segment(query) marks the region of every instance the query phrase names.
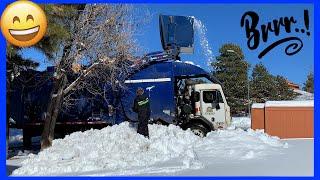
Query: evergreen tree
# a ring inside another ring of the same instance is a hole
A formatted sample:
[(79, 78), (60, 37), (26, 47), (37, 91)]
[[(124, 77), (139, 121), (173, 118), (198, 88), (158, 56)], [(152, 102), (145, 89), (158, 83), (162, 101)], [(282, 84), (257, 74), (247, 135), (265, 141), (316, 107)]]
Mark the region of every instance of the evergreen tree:
[(63, 47), (66, 40), (70, 38), (70, 31), (72, 27), (73, 23), (73, 18), (78, 15), (77, 8), (77, 7), (81, 5), (63, 5), (53, 4), (49, 4), (47, 5), (43, 5), (42, 7), (46, 14), (47, 19), (48, 21), (48, 25), (47, 30), (45, 35), (40, 42), (33, 46), (45, 54), (47, 58), (51, 60), (55, 60), (57, 53), (62, 50)]
[(262, 103), (268, 100), (273, 99), (274, 99), (276, 93), (276, 89), (274, 81), (272, 76), (261, 62), (254, 67), (252, 72), (251, 91), (251, 97), (254, 103), (255, 102)]
[(247, 85), (248, 87), (248, 73), (247, 75), (249, 65), (244, 59), (243, 53), (241, 49), (238, 45), (232, 44), (224, 44), (219, 50), (220, 55), (216, 59), (216, 61), (212, 63), (214, 70), (213, 75), (220, 81), (226, 96), (229, 105), (230, 105), (232, 114), (238, 114), (247, 111), (248, 101), (247, 96), (248, 90)]
[(273, 77), (276, 89), (276, 93), (272, 100), (291, 100), (296, 96), (294, 92), (289, 86), (287, 82), (286, 78), (282, 77), (284, 76), (277, 76)]
[[(62, 47), (63, 41), (70, 36), (70, 21), (73, 16), (75, 16), (76, 10), (76, 6), (66, 5), (44, 5), (41, 6), (44, 10), (46, 14), (48, 22), (47, 32), (41, 41), (35, 45), (29, 48), (35, 48), (46, 55), (50, 59), (55, 60), (51, 58), (53, 58), (58, 52)], [(7, 72), (12, 74), (6, 78), (11, 77), (14, 75), (11, 73), (18, 74), (20, 70), (24, 70), (29, 68), (33, 69), (37, 67), (39, 64), (29, 59), (25, 59), (21, 56), (21, 52), (25, 49), (23, 48), (17, 47), (7, 43), (6, 59), (7, 65)]]
[(250, 95), (253, 102), (263, 103), (269, 100), (292, 100), (295, 96), (295, 94), (292, 89), (288, 86), (287, 81), (283, 76), (274, 76), (269, 73), (265, 66), (261, 63), (259, 63), (253, 68), (251, 86), (251, 93)]
[(313, 72), (310, 72), (307, 77), (307, 79), (305, 83), (304, 84), (303, 90), (311, 93), (314, 93), (314, 76)]

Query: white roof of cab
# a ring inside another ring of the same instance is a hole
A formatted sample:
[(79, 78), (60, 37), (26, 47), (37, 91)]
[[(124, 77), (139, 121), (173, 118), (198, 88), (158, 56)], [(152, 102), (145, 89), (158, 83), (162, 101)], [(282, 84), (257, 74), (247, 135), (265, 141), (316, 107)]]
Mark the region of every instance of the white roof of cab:
[(222, 85), (216, 84), (195, 84), (195, 89), (201, 89), (199, 88), (204, 89), (222, 89), (221, 86)]

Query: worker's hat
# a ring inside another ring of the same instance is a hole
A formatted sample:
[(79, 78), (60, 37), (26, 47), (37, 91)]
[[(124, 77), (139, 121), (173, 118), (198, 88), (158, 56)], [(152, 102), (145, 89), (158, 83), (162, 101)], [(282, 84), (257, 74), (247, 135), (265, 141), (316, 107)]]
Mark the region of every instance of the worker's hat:
[(140, 87), (139, 86), (136, 92), (138, 94), (142, 95), (144, 93), (144, 89)]

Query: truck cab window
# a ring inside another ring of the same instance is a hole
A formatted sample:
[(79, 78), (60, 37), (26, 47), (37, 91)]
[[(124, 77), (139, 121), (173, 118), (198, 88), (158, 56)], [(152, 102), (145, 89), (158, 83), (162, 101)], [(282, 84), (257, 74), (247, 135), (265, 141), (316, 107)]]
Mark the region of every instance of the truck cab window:
[(212, 103), (216, 101), (217, 99), (217, 92), (215, 91), (203, 91), (203, 101), (206, 103)]

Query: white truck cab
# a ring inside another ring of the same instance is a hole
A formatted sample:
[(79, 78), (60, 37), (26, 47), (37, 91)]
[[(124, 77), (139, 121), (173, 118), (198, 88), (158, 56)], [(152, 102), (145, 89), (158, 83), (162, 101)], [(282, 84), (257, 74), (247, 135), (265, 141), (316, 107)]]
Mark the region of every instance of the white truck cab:
[(221, 85), (210, 82), (206, 83), (197, 83), (197, 81), (189, 81), (186, 85), (184, 89), (184, 93), (182, 99), (191, 99), (188, 101), (184, 101), (187, 103), (179, 103), (178, 107), (179, 117), (181, 123), (182, 121), (182, 126), (185, 129), (191, 128), (189, 129), (197, 135), (203, 138), (209, 132), (214, 130), (227, 128), (230, 124), (231, 120), (230, 112), (230, 108), (228, 105), (223, 91)]
[(199, 100), (195, 102), (195, 116), (201, 116), (213, 124), (215, 130), (216, 129), (223, 129), (229, 126), (231, 121), (230, 112), (230, 108), (228, 105), (222, 89), (221, 85), (217, 84), (195, 84), (192, 88), (195, 94), (197, 94), (198, 98), (195, 99)]

